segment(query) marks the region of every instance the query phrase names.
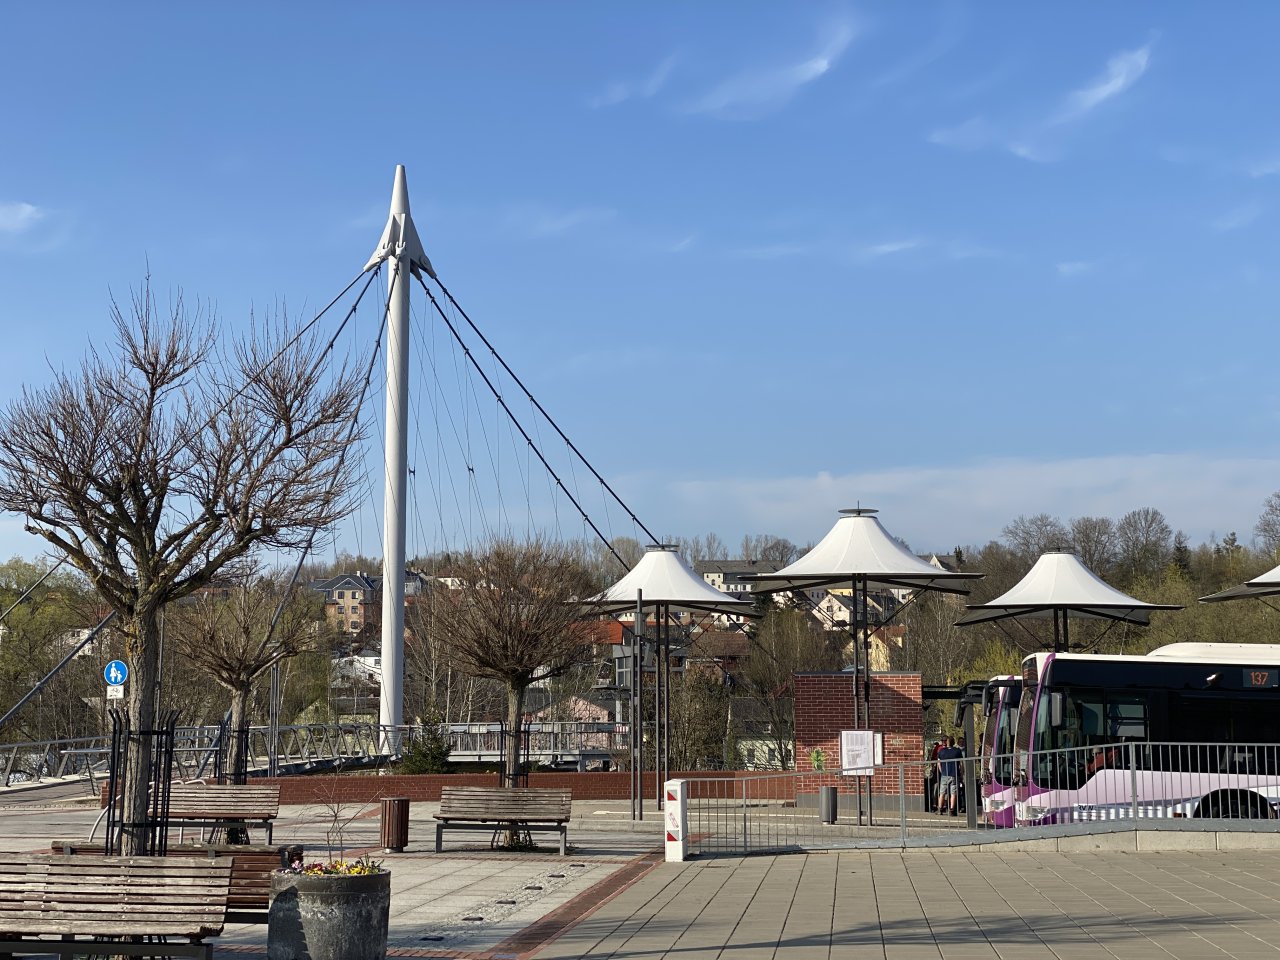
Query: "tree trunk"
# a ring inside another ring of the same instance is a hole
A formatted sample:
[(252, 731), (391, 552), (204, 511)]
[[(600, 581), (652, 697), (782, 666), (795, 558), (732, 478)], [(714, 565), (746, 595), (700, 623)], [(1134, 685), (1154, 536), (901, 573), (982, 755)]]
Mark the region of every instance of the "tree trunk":
[(507, 729), (508, 737), (506, 745), (505, 774), (506, 786), (513, 787), (517, 786), (517, 779), (521, 757), (521, 728), (523, 701), (525, 686), (508, 685), (507, 695)]
[(247, 745), (248, 726), (248, 705), (251, 692), (251, 683), (247, 682), (232, 690), (228, 728), (229, 738), (225, 774), (230, 782), (241, 784), (245, 782), (245, 770), (246, 762), (242, 752)]
[(148, 816), (150, 782), (152, 777), (152, 751), (154, 736), (148, 735), (155, 727), (155, 700), (159, 658), (159, 624), (156, 614), (135, 614), (125, 646), (127, 662), (130, 672), (126, 694), (127, 711), (131, 732), (123, 776), (122, 837), (122, 853), (127, 856), (146, 853), (147, 833), (144, 823)]

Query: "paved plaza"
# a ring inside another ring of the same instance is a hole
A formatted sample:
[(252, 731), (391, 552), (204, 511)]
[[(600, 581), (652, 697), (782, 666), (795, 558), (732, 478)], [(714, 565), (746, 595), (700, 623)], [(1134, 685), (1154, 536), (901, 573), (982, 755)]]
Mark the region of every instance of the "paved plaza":
[(1280, 864), (1263, 854), (906, 852), (883, 851), (796, 855), (660, 865), (535, 955), (541, 960), (584, 958), (711, 960), (838, 960), (923, 960), (927, 958), (1035, 960), (1280, 957)]
[[(379, 857), (392, 869), (391, 955), (509, 960), (601, 958), (620, 960), (915, 960), (919, 958), (1029, 960), (1122, 960), (1280, 957), (1280, 863), (1270, 851), (1136, 852), (1014, 852), (966, 850), (857, 851), (711, 859), (678, 864), (661, 863), (653, 821), (631, 825), (624, 805), (575, 803), (570, 856), (494, 852), (472, 835), (455, 835), (442, 855), (433, 854), (432, 804), (412, 806), (409, 850)], [(29, 803), (0, 806), (0, 850), (13, 854), (47, 852), (51, 839), (86, 839), (99, 811), (91, 807)], [(317, 857), (325, 855), (330, 812), (321, 807), (286, 807), (275, 831), (278, 842), (301, 842)], [(230, 925), (216, 942), (218, 957), (251, 960), (265, 956), (265, 925)], [(368, 811), (346, 827), (349, 853), (377, 847), (378, 819)]]

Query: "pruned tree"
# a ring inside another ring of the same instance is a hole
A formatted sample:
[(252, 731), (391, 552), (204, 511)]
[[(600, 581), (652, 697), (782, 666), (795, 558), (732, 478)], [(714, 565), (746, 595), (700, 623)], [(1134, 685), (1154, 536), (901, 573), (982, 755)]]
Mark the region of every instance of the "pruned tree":
[(498, 681), (506, 689), (506, 778), (512, 786), (519, 771), (521, 735), (525, 693), (531, 685), (557, 677), (592, 659), (597, 632), (594, 624), (584, 621), (584, 600), (593, 594), (593, 582), (571, 545), (553, 544), (537, 539), (526, 542), (503, 540), (495, 542), (484, 552), (465, 556), (456, 560), (452, 574), (461, 581), (460, 589), (438, 592), (429, 610), (429, 630), (437, 632), (452, 649), (458, 668), (474, 676)]
[(743, 694), (755, 700), (768, 720), (770, 735), (776, 747), (781, 769), (787, 769), (794, 764), (794, 676), (797, 672), (839, 670), (842, 662), (840, 644), (846, 633), (820, 630), (811, 616), (801, 609), (771, 606), (751, 632), (750, 654), (739, 675)]
[[(148, 278), (124, 309), (113, 300), (114, 350), (91, 350), (78, 371), (57, 373), (48, 387), (28, 388), (0, 414), (0, 508), (26, 516), (27, 528), (72, 560), (118, 617), (131, 670), (126, 703), (132, 729), (152, 729), (162, 609), (210, 583), (230, 566), (260, 548), (299, 549), (350, 510), (351, 464), (342, 453), (355, 438), (351, 425), (361, 394), (359, 375), (340, 368), (322, 343), (285, 322), (258, 324), (238, 336), (224, 336), (205, 310), (188, 310), (180, 294), (161, 312)], [(141, 750), (131, 752), (124, 770), (124, 824), (144, 821), (151, 759)], [(141, 853), (145, 842), (141, 829), (125, 827), (123, 851)]]
[(250, 706), (255, 681), (272, 666), (330, 643), (321, 596), (310, 591), (291, 589), (277, 577), (261, 574), (248, 564), (225, 579), (226, 591), (210, 591), (169, 609), (166, 625), (170, 640), (190, 662), (230, 693), (229, 728), (231, 732), (227, 755), (227, 769), (235, 773), (242, 769), (242, 754), (250, 722)]

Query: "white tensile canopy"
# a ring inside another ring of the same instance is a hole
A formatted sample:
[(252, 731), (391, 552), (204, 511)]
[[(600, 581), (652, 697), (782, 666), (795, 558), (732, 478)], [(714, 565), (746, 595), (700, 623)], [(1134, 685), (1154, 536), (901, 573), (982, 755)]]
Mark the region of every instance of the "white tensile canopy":
[(1179, 605), (1151, 604), (1129, 596), (1110, 586), (1085, 566), (1078, 556), (1068, 551), (1050, 551), (1043, 554), (1018, 584), (1001, 596), (987, 603), (967, 607), (971, 612), (956, 622), (958, 626), (1026, 617), (1055, 618), (1055, 625), (1059, 615), (1109, 620), (1142, 625), (1148, 624), (1150, 611), (1182, 609)]
[(1234, 587), (1200, 598), (1200, 602), (1215, 602), (1250, 597), (1259, 598), (1280, 595), (1280, 565), (1263, 574), (1239, 586)]
[[(664, 803), (664, 786), (670, 774), (670, 720), (669, 716), (670, 656), (669, 614), (674, 610), (679, 610), (750, 617), (755, 615), (753, 602), (735, 598), (711, 586), (689, 566), (672, 545), (653, 545), (646, 548), (646, 553), (623, 578), (587, 602), (594, 612), (617, 615), (638, 609), (656, 609), (658, 614), (655, 640), (660, 652), (653, 671), (654, 683), (655, 780), (657, 805), (661, 809)], [(643, 819), (641, 775), (643, 768), (641, 720), (629, 724), (630, 738), (632, 819)], [(640, 717), (639, 696), (641, 684), (640, 666), (641, 652), (639, 636), (645, 617), (642, 613), (632, 634), (631, 661), (631, 717)]]
[(750, 577), (759, 592), (766, 592), (845, 584), (864, 577), (867, 589), (918, 589), (957, 593), (968, 593), (968, 580), (980, 578), (982, 574), (950, 571), (935, 567), (919, 558), (890, 536), (874, 515), (878, 511), (867, 508), (840, 510), (841, 516), (825, 537), (802, 557), (779, 571)]
[(661, 605), (672, 609), (746, 616), (751, 616), (754, 608), (753, 602), (736, 598), (713, 587), (694, 571), (671, 545), (655, 545), (647, 548), (645, 554), (629, 573), (609, 588), (588, 601), (595, 611), (613, 614), (636, 610), (638, 597), (644, 607), (649, 608)]

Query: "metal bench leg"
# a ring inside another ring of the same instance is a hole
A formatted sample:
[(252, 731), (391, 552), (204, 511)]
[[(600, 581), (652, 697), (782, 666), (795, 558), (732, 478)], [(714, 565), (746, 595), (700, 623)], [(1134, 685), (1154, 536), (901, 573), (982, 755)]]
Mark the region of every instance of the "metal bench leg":
[(436, 827), (435, 850), (436, 853), (442, 853), (442, 841), (444, 826), (443, 824), (437, 824)]
[(567, 856), (567, 827), (561, 824), (559, 831), (559, 852), (561, 856)]

